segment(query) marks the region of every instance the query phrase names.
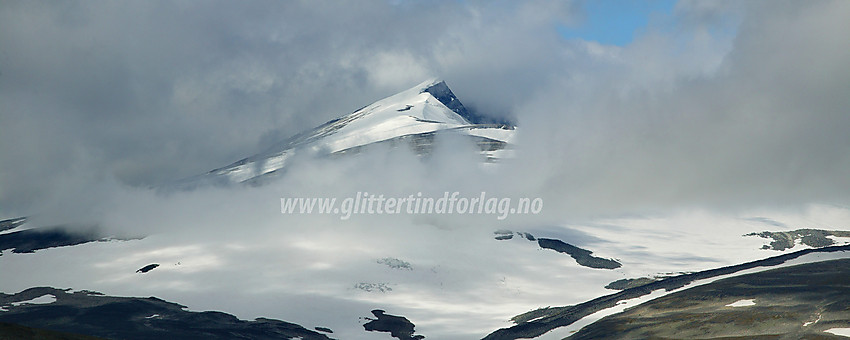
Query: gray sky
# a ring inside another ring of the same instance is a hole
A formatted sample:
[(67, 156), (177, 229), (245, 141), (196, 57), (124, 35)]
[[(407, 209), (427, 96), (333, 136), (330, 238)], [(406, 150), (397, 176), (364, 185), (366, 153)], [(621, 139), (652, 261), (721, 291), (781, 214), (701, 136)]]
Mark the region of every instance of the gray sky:
[[(270, 144), (435, 76), (444, 78), (463, 102), (489, 114), (515, 116), (521, 127), (521, 159), (493, 176), (467, 171), (447, 171), (458, 159), (447, 154), (446, 161), (404, 171), (420, 174), (446, 187), (477, 188), (500, 178), (507, 193), (546, 197), (549, 209), (596, 214), (685, 207), (741, 208), (768, 205), (796, 205), (814, 202), (845, 203), (850, 192), (850, 111), (850, 21), (849, 1), (678, 2), (671, 14), (656, 14), (629, 45), (615, 46), (559, 36), (556, 27), (581, 23), (582, 2), (375, 1), (199, 2), (67, 2), (3, 1), (0, 8), (0, 217), (8, 218), (64, 208), (70, 210), (107, 197), (117, 187), (143, 187), (208, 171), (261, 150)], [(328, 184), (352, 179), (330, 172)], [(477, 179), (437, 174), (460, 173)], [(366, 186), (369, 178), (356, 178)]]

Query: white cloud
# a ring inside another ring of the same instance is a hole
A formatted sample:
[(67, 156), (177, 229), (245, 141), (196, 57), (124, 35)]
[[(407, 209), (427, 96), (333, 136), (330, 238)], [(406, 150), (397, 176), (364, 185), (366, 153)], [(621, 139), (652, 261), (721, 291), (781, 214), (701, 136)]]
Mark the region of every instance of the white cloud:
[[(173, 4), (164, 2), (102, 6), (91, 2), (56, 7), (49, 4), (16, 3), (0, 9), (0, 43), (11, 47), (2, 57), (0, 134), (2, 163), (15, 165), (0, 172), (0, 214), (10, 217), (45, 212), (83, 191), (97, 201), (97, 183), (111, 177), (120, 185), (147, 186), (203, 172), (257, 152), (278, 141), (421, 81), (421, 77), (443, 76), (465, 104), (488, 114), (515, 116), (521, 125), (519, 158), (495, 174), (478, 175), (476, 170), (446, 171), (458, 164), (451, 154), (428, 165), (386, 165), (418, 161), (377, 159), (378, 169), (356, 174), (350, 183), (380, 188), (429, 186), (495, 190), (514, 195), (547, 197), (547, 205), (565, 214), (598, 214), (689, 206), (735, 207), (745, 205), (846, 201), (848, 157), (841, 146), (847, 144), (846, 124), (847, 42), (844, 15), (849, 10), (844, 2), (761, 2), (744, 5), (680, 2), (672, 17), (658, 17), (630, 46), (616, 47), (560, 39), (554, 27), (579, 17), (571, 4), (505, 3), (473, 2), (336, 4), (332, 3)], [(317, 173), (327, 172), (332, 184), (356, 189), (338, 179), (340, 172), (314, 168)], [(378, 173), (389, 177), (380, 184), (370, 177)], [(367, 166), (354, 162), (340, 167)]]

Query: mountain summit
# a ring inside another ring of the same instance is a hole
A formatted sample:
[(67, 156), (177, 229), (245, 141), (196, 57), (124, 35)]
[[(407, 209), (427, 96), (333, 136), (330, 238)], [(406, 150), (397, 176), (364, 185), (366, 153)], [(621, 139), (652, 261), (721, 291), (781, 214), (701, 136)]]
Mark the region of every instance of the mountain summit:
[(200, 182), (223, 183), (241, 183), (255, 181), (276, 173), (285, 168), (290, 158), (297, 152), (336, 155), (356, 152), (363, 148), (380, 143), (389, 143), (396, 145), (408, 144), (418, 154), (426, 154), (430, 152), (435, 133), (452, 133), (469, 137), (479, 146), (487, 161), (492, 162), (501, 158), (513, 139), (514, 127), (503, 124), (483, 124), (477, 115), (472, 114), (452, 92), (444, 81), (433, 78), (407, 90), (375, 102), (351, 113), (277, 143), (265, 151), (201, 175), (187, 179), (182, 184), (196, 185)]

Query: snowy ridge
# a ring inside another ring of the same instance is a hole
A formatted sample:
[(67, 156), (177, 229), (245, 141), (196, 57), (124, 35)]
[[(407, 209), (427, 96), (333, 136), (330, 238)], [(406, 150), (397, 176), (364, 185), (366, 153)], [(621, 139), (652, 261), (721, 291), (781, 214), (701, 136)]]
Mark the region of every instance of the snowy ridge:
[(470, 117), (469, 112), (443, 81), (436, 79), (430, 79), (414, 87), (373, 103), (351, 113), (294, 136), (275, 145), (261, 153), (241, 160), (203, 175), (187, 179), (184, 184), (210, 180), (215, 183), (241, 183), (281, 170), (287, 165), (287, 161), (297, 152), (306, 152), (319, 155), (341, 153), (377, 143), (409, 136), (421, 136), (443, 131), (471, 137), (481, 146), (483, 154), (489, 162), (510, 154), (504, 152), (505, 146), (513, 143), (514, 128), (505, 125), (491, 124), (475, 124), (463, 116)]

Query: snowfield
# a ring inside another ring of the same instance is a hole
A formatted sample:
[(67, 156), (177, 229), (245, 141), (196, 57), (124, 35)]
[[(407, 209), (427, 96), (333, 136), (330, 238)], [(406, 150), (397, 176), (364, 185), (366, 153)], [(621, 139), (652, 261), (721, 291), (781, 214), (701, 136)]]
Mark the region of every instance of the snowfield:
[[(536, 236), (558, 237), (593, 251), (596, 256), (619, 259), (624, 266), (614, 270), (584, 268), (564, 254), (529, 246), (525, 240), (496, 241), (491, 230), (480, 228), (443, 229), (393, 218), (391, 226), (378, 226), (369, 220), (349, 222), (342, 227), (331, 218), (285, 228), (282, 216), (258, 214), (246, 222), (235, 216), (206, 225), (204, 234), (190, 228), (152, 235), (140, 240), (101, 242), (41, 250), (31, 254), (4, 253), (0, 260), (0, 272), (4, 273), (0, 291), (14, 293), (31, 287), (49, 285), (63, 288), (86, 289), (119, 296), (154, 296), (186, 305), (192, 310), (222, 310), (244, 319), (267, 317), (291, 321), (309, 328), (319, 326), (331, 328), (339, 338), (382, 338), (387, 335), (363, 333), (362, 318), (375, 308), (406, 317), (416, 325), (417, 334), (444, 339), (479, 338), (498, 328), (510, 327), (510, 317), (539, 307), (572, 305), (614, 292), (602, 287), (614, 280), (674, 272), (686, 272), (731, 265), (775, 255), (783, 252), (759, 249), (765, 240), (740, 235), (767, 228), (742, 218), (717, 216), (699, 212), (667, 217), (616, 219), (594, 224), (528, 228)], [(788, 263), (793, 264), (850, 256), (844, 253), (813, 254)], [(392, 289), (386, 291), (357, 289), (358, 283), (385, 284)], [(383, 258), (395, 258), (413, 269), (400, 269), (380, 263)], [(574, 325), (578, 327), (615, 311), (597, 313)], [(829, 209), (837, 216), (850, 214), (846, 209), (816, 206), (813, 210)], [(135, 270), (152, 262), (161, 266), (143, 275)], [(545, 338), (568, 335), (575, 327), (551, 332)], [(820, 220), (822, 226), (840, 224), (841, 220)], [(689, 230), (680, 229), (684, 220), (693, 221)], [(815, 214), (796, 217), (810, 221), (816, 220)], [(245, 223), (250, 222), (252, 233), (243, 230)], [(639, 301), (659, 296), (659, 291)], [(720, 279), (693, 283), (688, 287)], [(630, 300), (623, 308), (639, 302)], [(181, 221), (159, 221), (168, 224)]]

